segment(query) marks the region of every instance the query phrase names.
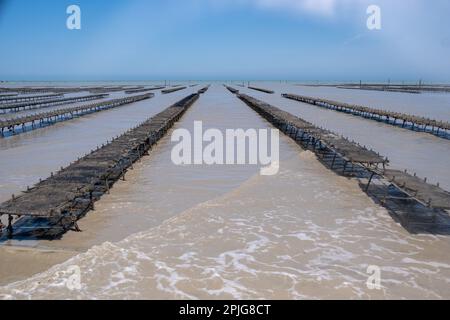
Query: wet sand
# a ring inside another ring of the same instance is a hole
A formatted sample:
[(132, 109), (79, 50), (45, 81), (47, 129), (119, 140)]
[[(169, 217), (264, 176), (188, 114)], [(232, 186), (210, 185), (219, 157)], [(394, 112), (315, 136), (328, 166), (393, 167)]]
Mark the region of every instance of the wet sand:
[[(450, 259), (446, 253), (450, 248), (449, 236), (411, 235), (393, 220), (387, 211), (362, 192), (357, 181), (338, 176), (321, 165), (311, 152), (305, 152), (289, 138), (282, 136), (280, 142), (281, 172), (273, 177), (260, 176), (258, 166), (174, 166), (170, 160), (171, 144), (168, 136), (127, 175), (127, 181), (117, 183), (110, 194), (97, 203), (96, 210), (80, 221), (81, 233), (69, 232), (62, 240), (9, 244), (24, 247), (35, 247), (42, 251), (31, 250), (32, 256), (11, 247), (0, 247), (0, 259), (11, 266), (0, 269), (0, 298), (86, 299), (99, 298), (117, 299), (236, 298), (312, 299), (345, 298), (361, 299), (412, 298), (425, 299), (450, 297)], [(203, 120), (205, 128), (265, 128), (269, 125), (249, 108), (221, 86), (214, 85), (193, 106), (175, 127), (191, 129), (194, 121)], [(382, 290), (371, 291), (366, 286), (368, 265), (378, 265), (382, 271)], [(71, 291), (65, 285), (72, 265), (80, 266), (82, 289)], [(151, 111), (144, 108), (150, 101), (144, 102), (142, 108), (133, 104), (128, 110), (127, 117), (133, 119), (165, 106), (160, 100)], [(55, 164), (48, 160), (58, 156), (58, 148), (48, 148), (48, 154), (35, 160), (48, 171), (54, 170)], [(40, 136), (31, 147), (27, 139), (22, 140), (23, 154), (13, 154), (18, 158), (25, 157), (26, 149), (42, 143)], [(97, 140), (105, 139), (113, 131), (97, 124)], [(66, 127), (45, 139), (52, 137), (64, 145)], [(10, 164), (9, 170), (1, 174), (11, 180), (20, 166)], [(95, 118), (85, 124), (79, 123), (76, 130), (81, 137)], [(86, 138), (75, 153), (81, 153), (90, 147)], [(35, 178), (32, 173), (23, 174), (21, 183)], [(20, 273), (12, 270), (16, 265), (21, 265)], [(110, 121), (121, 123), (120, 116)], [(69, 162), (74, 154), (65, 155)]]

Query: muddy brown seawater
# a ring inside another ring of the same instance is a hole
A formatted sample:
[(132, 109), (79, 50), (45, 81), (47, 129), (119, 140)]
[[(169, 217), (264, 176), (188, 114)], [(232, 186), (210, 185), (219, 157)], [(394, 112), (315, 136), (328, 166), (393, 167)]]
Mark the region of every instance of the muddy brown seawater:
[[(0, 298), (83, 299), (101, 298), (110, 299), (259, 299), (329, 299), (450, 298), (450, 237), (444, 235), (410, 234), (390, 216), (388, 211), (362, 191), (357, 180), (340, 176), (324, 167), (311, 152), (303, 150), (287, 136), (280, 136), (280, 173), (274, 176), (260, 176), (258, 166), (174, 166), (170, 159), (172, 145), (169, 134), (145, 157), (128, 173), (126, 181), (121, 181), (96, 204), (96, 209), (79, 222), (82, 233), (69, 232), (59, 241), (12, 241), (0, 247)], [(108, 111), (5, 139), (0, 141), (0, 199), (4, 200), (63, 165), (170, 105), (198, 88), (189, 89)], [(450, 189), (450, 175), (444, 160), (450, 157), (450, 142), (440, 139), (289, 101), (280, 97), (280, 93), (288, 92), (358, 101), (362, 93), (357, 90), (310, 92), (309, 88), (285, 84), (265, 83), (258, 85), (277, 91), (274, 95), (238, 88), (314, 123), (345, 134), (391, 158), (394, 167), (406, 168), (440, 181), (443, 188)], [(214, 84), (192, 107), (175, 127), (192, 130), (194, 121), (203, 121), (204, 128), (267, 128), (269, 124), (219, 84)], [(402, 99), (394, 93), (369, 92), (370, 102), (401, 108)], [(368, 290), (368, 266), (378, 266), (381, 271), (381, 290)], [(70, 290), (66, 284), (72, 265), (81, 270), (81, 290)], [(449, 96), (429, 98), (434, 101), (450, 104)], [(429, 113), (437, 118), (443, 111), (439, 108)]]

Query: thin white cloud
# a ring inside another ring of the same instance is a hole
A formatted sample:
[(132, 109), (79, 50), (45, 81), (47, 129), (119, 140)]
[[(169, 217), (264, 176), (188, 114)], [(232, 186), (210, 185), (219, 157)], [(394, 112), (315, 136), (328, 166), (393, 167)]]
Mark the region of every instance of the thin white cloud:
[(355, 42), (357, 42), (363, 38), (364, 38), (365, 35), (363, 34), (358, 34), (344, 41), (343, 45), (346, 46), (351, 44)]
[(331, 17), (336, 15), (340, 9), (347, 9), (359, 4), (375, 4), (386, 0), (193, 0), (198, 3), (207, 3), (211, 6), (221, 8), (239, 5), (253, 6), (253, 7), (270, 10), (281, 10), (299, 14), (308, 14)]
[(337, 0), (247, 0), (248, 2), (252, 2), (258, 6), (265, 8), (277, 8), (297, 11), (300, 12), (309, 12), (318, 14), (329, 15), (333, 14), (335, 11)]
[(199, 1), (206, 1), (211, 5), (219, 7), (239, 5), (245, 5), (252, 6), (264, 9), (268, 9), (283, 10), (301, 14), (306, 13), (326, 16), (330, 16), (334, 15), (339, 7), (343, 7), (345, 5), (354, 4), (358, 2), (369, 1), (367, 0), (196, 0)]

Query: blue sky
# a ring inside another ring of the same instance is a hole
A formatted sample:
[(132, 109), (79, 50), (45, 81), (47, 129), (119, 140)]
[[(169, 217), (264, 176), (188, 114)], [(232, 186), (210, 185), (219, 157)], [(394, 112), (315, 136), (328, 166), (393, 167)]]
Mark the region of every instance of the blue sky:
[[(421, 78), (426, 81), (450, 81), (450, 0), (188, 0), (0, 0), (0, 80), (128, 80), (195, 79), (308, 80), (331, 81), (369, 80), (416, 81)], [(74, 31), (66, 29), (66, 8), (72, 4), (80, 5), (82, 15), (82, 29)], [(366, 9), (371, 3), (381, 7), (382, 30), (371, 31), (366, 28)]]

